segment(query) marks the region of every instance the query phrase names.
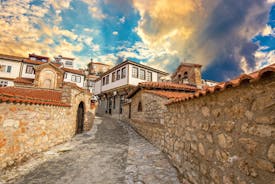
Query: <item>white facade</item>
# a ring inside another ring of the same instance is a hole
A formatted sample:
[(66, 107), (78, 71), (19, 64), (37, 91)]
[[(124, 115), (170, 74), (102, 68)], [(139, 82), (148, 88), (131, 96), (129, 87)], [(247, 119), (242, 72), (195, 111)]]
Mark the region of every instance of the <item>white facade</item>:
[(95, 87), (94, 94), (97, 95), (101, 93), (101, 80), (97, 80), (95, 83)]
[(23, 64), (22, 71), (22, 76), (20, 77), (25, 78), (27, 78), (34, 79), (35, 77), (34, 67), (37, 65), (26, 63), (21, 63)]
[(77, 74), (68, 72), (65, 72), (64, 75), (64, 82), (70, 82), (74, 83), (78, 86), (82, 88), (84, 88), (84, 76), (82, 75)]
[(6, 59), (0, 59), (0, 86), (12, 86), (14, 85), (13, 80), (14, 79), (20, 76), (20, 74), (21, 62), (18, 61), (14, 61)]
[[(125, 64), (121, 64), (121, 66), (116, 68), (117, 69), (112, 69), (104, 75), (101, 78), (100, 82), (97, 82), (95, 86), (95, 95), (102, 93), (100, 92), (104, 92), (119, 88), (120, 87), (128, 85), (132, 86), (136, 86), (141, 82), (158, 82), (158, 74), (156, 70), (139, 64), (135, 64), (131, 62), (129, 62)], [(123, 73), (122, 70), (125, 70), (125, 77), (123, 77)]]
[(74, 61), (72, 59), (68, 59), (60, 58), (62, 59), (58, 62), (62, 63), (62, 64), (65, 68), (69, 68), (73, 69), (74, 67)]

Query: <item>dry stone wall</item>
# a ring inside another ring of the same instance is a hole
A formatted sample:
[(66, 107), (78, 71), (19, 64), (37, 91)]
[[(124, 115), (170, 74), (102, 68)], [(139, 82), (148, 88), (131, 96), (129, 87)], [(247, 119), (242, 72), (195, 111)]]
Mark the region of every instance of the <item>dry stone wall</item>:
[[(131, 119), (128, 119), (129, 109), (129, 104), (125, 104), (123, 112), (123, 120), (131, 124), (132, 127), (150, 142), (158, 147), (162, 149), (164, 148), (164, 114), (167, 110), (165, 104), (169, 99), (165, 98), (141, 91), (140, 91), (132, 98), (131, 107)], [(139, 102), (140, 104), (141, 102), (142, 110), (138, 111)]]
[(156, 144), (166, 152), (173, 163), (178, 169), (182, 176), (192, 183), (206, 184), (213, 183), (222, 183), (229, 184), (234, 183), (241, 184), (256, 183), (254, 184), (270, 183), (274, 183), (275, 179), (275, 95), (275, 74), (270, 75), (272, 76), (264, 77), (257, 82), (244, 84), (234, 88), (186, 101), (172, 104), (167, 106), (167, 111), (164, 111), (164, 122), (163, 133), (155, 134), (157, 128), (146, 122), (146, 119), (141, 118), (142, 122), (129, 120), (131, 124), (135, 127), (137, 131)]
[(55, 145), (68, 140), (75, 134), (75, 128), (76, 124), (72, 123), (73, 115), (71, 112), (70, 107), (63, 107), (39, 105), (14, 104), (12, 103), (0, 103), (0, 113), (1, 111), (0, 120), (0, 169), (14, 164), (28, 158), (33, 154), (47, 149)]
[(80, 102), (83, 102), (84, 106), (84, 115), (83, 130), (86, 131), (92, 128), (95, 115), (95, 108), (91, 108), (91, 94), (83, 90), (81, 90), (68, 86), (64, 86), (62, 93), (62, 101), (69, 104), (71, 106), (54, 106), (34, 104), (16, 103), (1, 102), (0, 105), (0, 170), (8, 166), (11, 166), (26, 159), (34, 154), (48, 149), (53, 146), (69, 140), (76, 134), (77, 124), (77, 113)]

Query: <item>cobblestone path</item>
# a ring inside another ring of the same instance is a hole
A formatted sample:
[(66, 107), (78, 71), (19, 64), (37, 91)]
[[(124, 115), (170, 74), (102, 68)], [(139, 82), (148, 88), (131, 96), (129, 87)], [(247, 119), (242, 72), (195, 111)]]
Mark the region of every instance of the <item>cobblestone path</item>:
[(125, 183), (130, 184), (178, 184), (177, 174), (175, 170), (168, 161), (164, 154), (149, 143), (125, 123), (115, 121), (107, 118), (97, 117), (92, 130), (88, 132), (76, 136), (70, 141), (64, 144), (55, 147), (41, 155), (6, 173), (1, 176), (2, 182), (21, 184), (110, 184), (121, 184)]

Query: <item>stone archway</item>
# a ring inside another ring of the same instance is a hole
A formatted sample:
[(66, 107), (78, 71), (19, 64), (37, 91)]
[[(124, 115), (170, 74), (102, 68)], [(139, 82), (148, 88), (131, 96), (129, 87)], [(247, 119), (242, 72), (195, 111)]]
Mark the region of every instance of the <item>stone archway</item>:
[(76, 134), (82, 133), (84, 129), (84, 112), (85, 114), (84, 104), (85, 103), (81, 102), (80, 103), (77, 110), (77, 121)]

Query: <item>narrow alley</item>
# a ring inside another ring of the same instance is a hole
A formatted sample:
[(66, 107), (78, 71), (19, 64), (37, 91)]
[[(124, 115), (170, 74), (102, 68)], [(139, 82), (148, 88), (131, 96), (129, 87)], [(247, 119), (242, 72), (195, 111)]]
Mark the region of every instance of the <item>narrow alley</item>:
[(168, 161), (164, 154), (139, 135), (128, 125), (122, 122), (115, 121), (107, 118), (96, 117), (94, 125), (91, 131), (75, 136), (71, 141), (57, 146), (42, 154), (37, 158), (28, 161), (22, 165), (6, 173), (1, 175), (2, 182), (22, 184), (65, 184), (121, 184), (125, 183), (130, 184), (175, 184), (179, 183), (176, 171)]

